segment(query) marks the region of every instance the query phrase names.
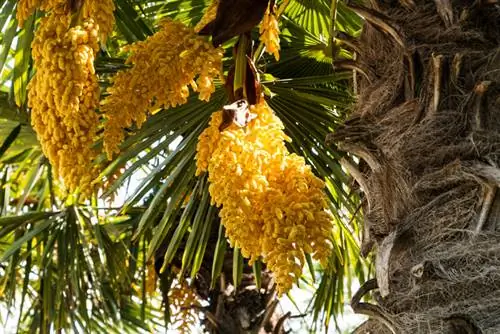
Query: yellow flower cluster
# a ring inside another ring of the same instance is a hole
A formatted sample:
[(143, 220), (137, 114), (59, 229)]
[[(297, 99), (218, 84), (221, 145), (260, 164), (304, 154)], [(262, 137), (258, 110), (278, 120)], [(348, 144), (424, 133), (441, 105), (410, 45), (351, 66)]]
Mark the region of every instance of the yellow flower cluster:
[(275, 11), (271, 12), (269, 6), (260, 25), (260, 39), (266, 47), (266, 49), (269, 54), (274, 54), (276, 61), (279, 61), (280, 56), (279, 52), (280, 48), (280, 40), (279, 36), (280, 32), (277, 18), (274, 12)]
[(92, 20), (88, 20), (81, 26), (69, 28), (71, 17), (61, 9), (54, 9), (48, 17), (43, 18), (32, 45), (32, 53), (37, 71), (29, 85), (29, 104), (32, 114), (31, 120), (40, 140), (44, 152), (59, 175), (63, 177), (65, 184), (71, 191), (82, 185), (82, 192), (88, 192), (95, 170), (90, 166), (96, 155), (91, 148), (99, 120), (95, 110), (99, 100), (99, 88), (93, 65), (94, 55), (98, 49), (98, 32)]
[(189, 85), (195, 91), (199, 92), (199, 99), (208, 101), (215, 89), (214, 78), (221, 75), (223, 49), (216, 49), (203, 38), (196, 35), (193, 29), (175, 21), (167, 20), (161, 24), (161, 30), (156, 33), (145, 41), (136, 43), (130, 47), (131, 54), (127, 60), (127, 64), (132, 64), (132, 68), (120, 72), (115, 76), (113, 86), (108, 89), (109, 96), (102, 102), (101, 111), (105, 114), (106, 121), (104, 128), (104, 147), (109, 157), (119, 151), (118, 147), (124, 137), (123, 129), (131, 126), (133, 122), (139, 127), (144, 123), (148, 112), (154, 113), (161, 107), (166, 108), (173, 107), (186, 103), (189, 95)]
[(171, 313), (171, 322), (177, 333), (192, 333), (193, 327), (197, 326), (200, 322), (196, 308), (201, 306), (199, 298), (195, 291), (185, 282), (181, 282), (177, 281), (176, 284), (171, 287), (168, 294)]
[[(97, 153), (92, 149), (99, 121), (99, 117), (95, 110), (99, 103), (99, 87), (94, 68), (94, 58), (99, 49), (99, 27), (92, 18), (84, 15), (82, 24), (71, 27), (71, 15), (65, 6), (60, 5), (51, 9), (50, 14), (42, 19), (32, 44), (32, 51), (36, 72), (29, 84), (28, 105), (31, 109), (31, 121), (41, 143), (44, 153), (54, 167), (56, 173), (62, 177), (65, 185), (71, 192), (78, 188), (85, 197), (93, 190), (92, 182), (97, 174), (96, 166), (91, 165)], [(109, 4), (112, 0), (96, 1), (95, 11), (99, 11), (100, 5)], [(113, 18), (109, 17), (106, 22), (113, 22)], [(90, 10), (87, 15), (94, 15)], [(90, 3), (95, 1), (85, 1)]]
[(94, 20), (98, 27), (101, 41), (105, 41), (112, 31), (115, 23), (114, 16), (115, 5), (113, 0), (87, 0), (83, 2), (82, 11), (82, 16), (85, 18), (91, 18)]
[[(99, 26), (99, 31), (101, 35), (101, 39), (103, 42), (112, 30), (114, 25), (114, 19), (113, 12), (115, 8), (113, 0), (89, 0), (83, 1), (82, 12), (82, 18), (93, 18), (95, 23)], [(70, 1), (66, 0), (18, 0), (16, 13), (16, 17), (18, 20), (19, 26), (22, 26), (25, 20), (38, 8), (47, 12), (57, 7), (64, 6), (64, 9), (69, 12)]]
[(221, 220), (226, 229), (226, 234), (231, 244), (240, 248), (243, 255), (253, 261), (260, 257), (274, 273), (280, 294), (287, 291), (301, 274), (305, 259), (304, 252), (310, 253), (325, 266), (332, 247), (331, 239), (332, 221), (331, 214), (327, 212), (323, 181), (313, 175), (303, 158), (288, 152), (284, 142), (290, 140), (283, 131), (282, 123), (265, 102), (251, 107), (251, 111), (259, 116), (244, 128), (233, 125), (220, 133), (218, 128), (222, 119), (222, 112), (216, 112), (212, 117), (209, 127), (200, 135), (197, 150), (197, 174), (208, 171), (210, 184), (209, 189), (213, 203), (222, 207), (220, 213)]
[(216, 18), (217, 10), (219, 4), (219, 0), (212, 0), (211, 4), (209, 5), (205, 11), (203, 16), (201, 19), (194, 28), (194, 32), (198, 32), (205, 27), (205, 26)]
[(41, 10), (48, 11), (68, 1), (64, 0), (18, 0), (16, 12), (16, 17), (18, 21), (19, 26), (22, 27), (27, 18), (30, 17), (37, 8), (40, 8)]

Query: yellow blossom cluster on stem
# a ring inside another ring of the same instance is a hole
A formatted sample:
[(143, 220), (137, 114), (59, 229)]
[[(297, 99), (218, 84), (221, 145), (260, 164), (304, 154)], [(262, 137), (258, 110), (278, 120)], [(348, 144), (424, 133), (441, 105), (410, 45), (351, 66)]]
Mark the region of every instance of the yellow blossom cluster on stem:
[(185, 281), (181, 282), (177, 281), (170, 287), (168, 295), (171, 314), (171, 321), (172, 325), (177, 332), (182, 334), (185, 333), (192, 333), (193, 327), (199, 326), (199, 320), (197, 308), (201, 306), (200, 299), (195, 291)]
[(304, 253), (308, 253), (325, 265), (332, 246), (331, 236), (332, 226), (331, 214), (327, 210), (323, 181), (315, 176), (302, 157), (289, 153), (284, 142), (290, 140), (284, 133), (282, 122), (264, 102), (251, 107), (251, 112), (257, 114), (257, 118), (249, 123), (244, 129), (234, 124), (222, 132), (218, 130), (222, 117), (222, 112), (214, 112), (209, 127), (200, 135), (197, 150), (197, 175), (208, 171), (210, 184), (209, 189), (214, 205), (221, 206), (220, 217), (231, 245), (239, 247), (243, 255), (252, 262), (261, 257), (268, 267), (274, 273), (280, 294), (288, 291), (301, 274), (305, 259)]
[(212, 0), (211, 4), (209, 5), (205, 11), (203, 16), (201, 19), (194, 28), (194, 32), (198, 32), (202, 29), (209, 23), (213, 21), (216, 17), (218, 7), (219, 3), (219, 0)]
[(128, 58), (126, 63), (132, 65), (131, 68), (120, 72), (114, 77), (113, 84), (108, 90), (109, 96), (102, 102), (101, 109), (106, 119), (104, 127), (104, 147), (109, 157), (118, 152), (118, 147), (124, 137), (123, 129), (130, 126), (134, 123), (139, 127), (143, 124), (148, 113), (154, 113), (160, 108), (169, 108), (186, 103), (189, 95), (189, 87), (198, 92), (201, 100), (208, 101), (211, 95), (215, 91), (214, 78), (221, 76), (222, 57), (223, 51), (215, 48), (204, 39), (196, 35), (193, 29), (179, 22), (166, 19), (161, 25), (161, 30), (146, 40), (134, 44), (129, 47), (131, 54)]
[(113, 0), (87, 0), (83, 2), (82, 11), (82, 16), (85, 18), (92, 18), (99, 27), (100, 40), (105, 41), (112, 31), (115, 23), (114, 16), (115, 5)]
[[(114, 25), (114, 19), (113, 12), (115, 8), (113, 0), (89, 0), (83, 1), (82, 10), (82, 18), (92, 18), (99, 27), (99, 31), (101, 35), (101, 39), (103, 42), (112, 30)], [(58, 7), (64, 7), (65, 12), (70, 10), (70, 1), (66, 0), (18, 0), (16, 15), (19, 26), (22, 26), (28, 17), (32, 15), (35, 10), (39, 9), (46, 12)]]
[(279, 36), (280, 32), (277, 18), (275, 12), (268, 7), (259, 28), (260, 36), (260, 41), (264, 43), (266, 49), (269, 54), (273, 54), (276, 60), (279, 61), (280, 55), (279, 53), (280, 49), (280, 40)]
[(33, 14), (36, 9), (40, 9), (44, 11), (48, 11), (61, 5), (68, 1), (66, 0), (18, 0), (16, 12), (16, 17), (18, 21), (19, 26), (22, 27), (27, 18)]
[[(94, 60), (99, 48), (99, 27), (91, 16), (95, 13), (90, 11), (80, 18), (81, 24), (71, 26), (72, 17), (66, 5), (53, 7), (48, 15), (42, 19), (32, 44), (32, 55), (36, 71), (28, 87), (28, 105), (31, 109), (31, 121), (41, 143), (43, 151), (51, 163), (57, 175), (62, 176), (65, 186), (71, 191), (78, 189), (84, 196), (88, 196), (93, 190), (92, 182), (97, 175), (97, 168), (92, 164), (97, 154), (92, 147), (94, 142), (99, 121), (99, 117), (95, 110), (99, 103), (99, 89), (98, 80), (94, 67)], [(110, 4), (113, 0), (95, 1), (95, 10)], [(106, 22), (113, 22), (113, 17), (109, 17)]]

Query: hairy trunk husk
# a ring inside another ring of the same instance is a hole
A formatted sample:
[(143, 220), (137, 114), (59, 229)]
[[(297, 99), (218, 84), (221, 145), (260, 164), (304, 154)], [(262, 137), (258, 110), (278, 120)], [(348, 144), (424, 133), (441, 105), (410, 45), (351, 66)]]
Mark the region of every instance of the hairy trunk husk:
[[(370, 8), (352, 7), (367, 20), (360, 42), (359, 67), (365, 69), (365, 75), (359, 78), (360, 97), (354, 111), (344, 127), (329, 136), (328, 140), (337, 144), (338, 148), (360, 157), (362, 161), (357, 167), (345, 160), (344, 165), (359, 183), (366, 198), (364, 210), (365, 233), (362, 248), (367, 253), (373, 244), (376, 261), (376, 281), (368, 282), (352, 300), (355, 311), (369, 315), (371, 319), (354, 332), (363, 333), (500, 333), (500, 193), (497, 189), (500, 179), (500, 6), (497, 1), (433, 1), (401, 0), (397, 1), (370, 1)], [(361, 295), (374, 290), (375, 305), (359, 302)]]

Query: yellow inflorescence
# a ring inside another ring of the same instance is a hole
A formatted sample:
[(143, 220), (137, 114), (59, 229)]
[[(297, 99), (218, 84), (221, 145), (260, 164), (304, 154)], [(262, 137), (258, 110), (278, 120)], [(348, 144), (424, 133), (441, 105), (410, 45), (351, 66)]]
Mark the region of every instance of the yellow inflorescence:
[(175, 330), (179, 333), (192, 333), (193, 328), (199, 325), (199, 321), (198, 312), (195, 310), (201, 306), (199, 298), (195, 291), (185, 282), (177, 282), (177, 284), (171, 287), (168, 294), (171, 313), (171, 322)]
[[(113, 13), (115, 8), (113, 0), (89, 0), (87, 1), (83, 1), (82, 12), (82, 17), (85, 19), (92, 18), (99, 27), (99, 31), (101, 35), (101, 39), (103, 42), (112, 30), (114, 25), (114, 18)], [(65, 11), (70, 11), (70, 1), (66, 0), (18, 0), (16, 15), (19, 25), (22, 26), (25, 20), (38, 8), (46, 12), (58, 7), (63, 6)]]
[(104, 128), (104, 147), (109, 157), (119, 151), (118, 146), (124, 138), (123, 129), (131, 126), (134, 122), (139, 128), (146, 119), (147, 112), (156, 112), (160, 107), (167, 108), (186, 103), (189, 95), (189, 85), (194, 90), (199, 92), (199, 99), (208, 101), (215, 89), (214, 78), (221, 75), (222, 49), (216, 49), (202, 38), (196, 35), (193, 29), (175, 21), (167, 20), (162, 23), (162, 29), (145, 41), (136, 43), (130, 47), (131, 54), (126, 63), (134, 66), (130, 69), (120, 72), (115, 76), (113, 86), (108, 89), (109, 96), (103, 101), (101, 108), (105, 115), (106, 121)]
[(304, 252), (311, 254), (325, 265), (332, 246), (331, 239), (332, 221), (330, 213), (326, 209), (326, 200), (323, 192), (324, 184), (319, 178), (315, 177), (303, 158), (288, 152), (284, 142), (290, 139), (283, 133), (283, 125), (279, 119), (264, 102), (250, 109), (259, 116), (244, 128), (233, 125), (220, 133), (218, 129), (222, 118), (221, 111), (213, 115), (209, 126), (200, 136), (197, 151), (197, 174), (208, 171), (210, 184), (209, 189), (213, 203), (221, 207), (220, 215), (228, 238), (232, 245), (240, 248), (243, 255), (253, 261), (260, 257), (267, 263), (268, 268), (274, 272), (280, 294), (287, 291), (301, 274), (305, 259)]
[(16, 13), (16, 17), (18, 20), (18, 24), (22, 27), (27, 18), (32, 15), (34, 11), (38, 8), (42, 10), (47, 11), (57, 7), (67, 1), (63, 0), (18, 0), (17, 8)]
[(209, 5), (205, 11), (203, 16), (201, 19), (194, 28), (194, 32), (198, 32), (205, 27), (205, 26), (216, 18), (217, 10), (219, 4), (219, 0), (212, 0), (211, 4)]
[[(29, 84), (28, 105), (31, 109), (31, 120), (42, 146), (44, 153), (54, 167), (56, 173), (62, 177), (67, 188), (72, 192), (79, 187), (82, 194), (89, 195), (93, 188), (92, 184), (97, 172), (96, 167), (91, 165), (97, 153), (92, 149), (99, 121), (99, 117), (95, 110), (99, 103), (99, 87), (94, 68), (94, 58), (99, 49), (99, 27), (91, 17), (82, 17), (83, 24), (71, 27), (71, 15), (65, 5), (52, 8), (48, 16), (42, 19), (32, 44), (32, 51), (36, 72)], [(108, 18), (109, 23), (114, 19)], [(99, 0), (100, 4), (106, 3)]]
[(88, 0), (83, 2), (82, 11), (82, 16), (85, 18), (92, 18), (98, 26), (100, 35), (100, 40), (105, 41), (113, 29), (115, 21), (113, 13), (115, 9), (114, 0), (96, 0), (90, 1)]
[(280, 55), (279, 56), (280, 44), (280, 40), (279, 36), (280, 32), (277, 18), (274, 12), (268, 8), (260, 25), (260, 39), (264, 44), (268, 53), (270, 54), (274, 54), (276, 61), (279, 61)]
[(21, 28), (27, 19), (40, 5), (42, 1), (43, 0), (18, 0), (16, 12), (16, 17), (18, 21), (18, 24)]

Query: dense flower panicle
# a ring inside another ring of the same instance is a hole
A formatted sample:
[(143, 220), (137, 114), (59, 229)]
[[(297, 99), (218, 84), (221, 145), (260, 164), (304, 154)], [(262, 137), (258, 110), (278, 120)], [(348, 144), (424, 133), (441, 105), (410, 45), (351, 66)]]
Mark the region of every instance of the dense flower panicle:
[(214, 113), (209, 127), (200, 135), (197, 150), (197, 175), (208, 170), (210, 183), (209, 190), (214, 204), (222, 207), (220, 211), (221, 220), (226, 229), (226, 235), (233, 246), (238, 246), (245, 257), (249, 257), (251, 262), (261, 257), (274, 273), (280, 293), (288, 291), (294, 282), (301, 274), (305, 259), (304, 252), (311, 254), (325, 265), (332, 246), (330, 236), (332, 228), (332, 217), (326, 209), (327, 205), (323, 191), (324, 183), (314, 175), (302, 157), (289, 153), (284, 142), (290, 139), (283, 133), (283, 125), (279, 119), (264, 102), (252, 107), (251, 111), (259, 116), (244, 128), (232, 125), (221, 133), (217, 130), (222, 117), (220, 112)]
[(279, 61), (280, 55), (279, 56), (280, 44), (280, 40), (279, 36), (280, 32), (277, 18), (274, 12), (272, 12), (268, 7), (259, 28), (260, 34), (260, 39), (264, 44), (268, 53), (274, 55), (276, 61)]
[(85, 19), (91, 18), (94, 20), (98, 27), (100, 35), (100, 39), (103, 43), (111, 33), (113, 29), (115, 22), (114, 15), (113, 13), (115, 9), (114, 0), (94, 0), (90, 1), (88, 0), (83, 2), (82, 11), (82, 17)]
[(82, 193), (88, 193), (95, 173), (92, 161), (97, 154), (91, 149), (99, 120), (95, 110), (99, 100), (99, 88), (93, 65), (95, 54), (98, 50), (98, 31), (92, 19), (85, 21), (83, 25), (70, 28), (70, 15), (64, 13), (63, 8), (53, 9), (50, 15), (42, 19), (32, 44), (32, 55), (35, 63), (36, 73), (29, 85), (28, 103), (32, 114), (31, 120), (40, 140), (44, 153), (49, 159), (55, 170), (64, 180), (65, 186), (74, 191), (80, 185)]
[(176, 331), (181, 334), (186, 333), (192, 333), (193, 328), (199, 325), (199, 319), (197, 309), (201, 306), (200, 299), (194, 290), (185, 282), (181, 282), (177, 281), (175, 285), (171, 286), (168, 294), (171, 313), (171, 323)]
[[(93, 19), (98, 28), (101, 35), (101, 41), (105, 41), (107, 36), (110, 34), (113, 29), (115, 21), (113, 13), (115, 9), (114, 2), (113, 0), (88, 0), (83, 1), (81, 17), (83, 20), (88, 19)], [(70, 5), (68, 0), (18, 0), (18, 3), (16, 13), (16, 18), (18, 19), (19, 27), (23, 25), (25, 20), (38, 8), (47, 12), (56, 8), (61, 7), (68, 13), (70, 12)]]
[(120, 72), (115, 76), (113, 85), (108, 90), (109, 96), (102, 102), (101, 109), (105, 115), (106, 121), (104, 128), (104, 147), (109, 157), (119, 151), (118, 147), (124, 137), (123, 129), (131, 126), (134, 122), (139, 128), (146, 119), (146, 114), (156, 112), (160, 107), (169, 108), (186, 103), (189, 95), (189, 85), (195, 91), (199, 92), (199, 99), (208, 101), (211, 95), (215, 91), (214, 78), (221, 76), (222, 54), (222, 49), (216, 49), (204, 39), (196, 35), (193, 29), (175, 21), (167, 20), (162, 23), (161, 30), (144, 41), (136, 43), (130, 47), (131, 54), (127, 60), (127, 64), (132, 64), (132, 68)]
[(219, 4), (219, 0), (212, 0), (211, 4), (209, 5), (205, 11), (203, 16), (201, 19), (194, 28), (194, 32), (198, 32), (205, 27), (205, 26), (216, 18), (217, 10)]
[[(113, 24), (114, 19), (111, 11), (104, 11), (98, 15), (90, 9), (81, 16), (82, 24), (71, 26), (72, 17), (65, 5), (56, 6), (55, 1), (44, 1), (40, 8), (46, 10), (50, 9), (49, 15), (43, 18), (33, 40), (32, 51), (36, 72), (28, 87), (28, 105), (31, 109), (31, 120), (42, 146), (44, 153), (48, 158), (57, 174), (63, 178), (65, 186), (71, 191), (80, 188), (81, 193), (86, 196), (90, 194), (94, 187), (92, 183), (97, 175), (97, 169), (92, 163), (98, 153), (91, 147), (94, 143), (99, 122), (99, 117), (95, 110), (99, 104), (99, 86), (94, 67), (94, 60), (99, 48), (99, 36), (102, 35), (97, 24), (91, 16), (95, 15), (108, 24)], [(111, 0), (84, 2), (98, 12), (109, 7)], [(102, 13), (110, 16), (104, 21)]]
[(22, 27), (27, 18), (32, 15), (34, 11), (38, 8), (45, 11), (48, 11), (68, 1), (64, 0), (18, 0), (16, 12), (16, 17), (18, 21), (19, 26)]

